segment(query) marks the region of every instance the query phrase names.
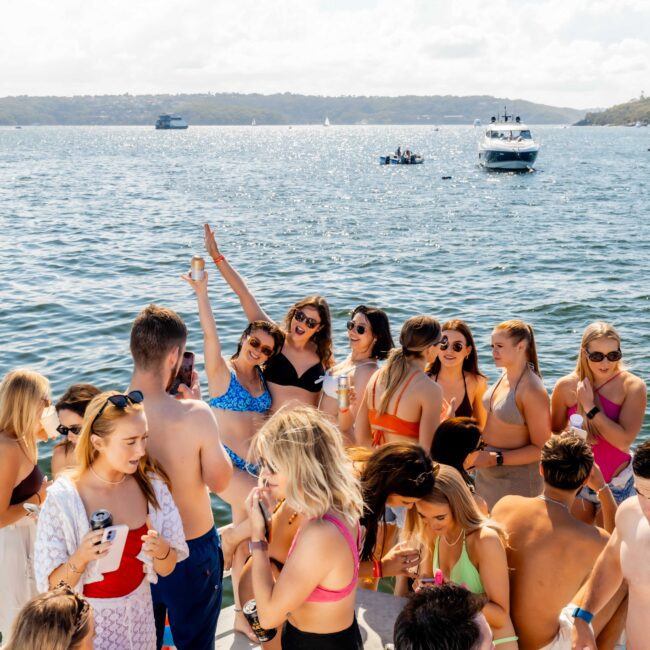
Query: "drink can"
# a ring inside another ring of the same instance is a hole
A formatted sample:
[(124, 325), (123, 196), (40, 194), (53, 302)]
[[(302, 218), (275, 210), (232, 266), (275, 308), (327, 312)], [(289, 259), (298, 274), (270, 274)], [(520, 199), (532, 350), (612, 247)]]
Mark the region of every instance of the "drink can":
[(242, 609), (244, 615), (254, 632), (258, 640), (262, 643), (270, 641), (277, 635), (277, 629), (265, 630), (260, 624), (257, 613), (256, 602), (254, 598), (245, 603)]
[(90, 524), (91, 530), (98, 530), (106, 528), (112, 525), (112, 515), (109, 511), (105, 509), (101, 509), (93, 512), (90, 518)]
[(338, 377), (338, 387), (337, 391), (338, 399), (338, 405), (340, 410), (344, 411), (349, 409), (350, 403), (349, 395), (350, 385), (350, 381), (348, 375), (343, 375)]
[(194, 255), (191, 261), (191, 276), (193, 280), (202, 280), (205, 267), (205, 262), (204, 258), (198, 255)]

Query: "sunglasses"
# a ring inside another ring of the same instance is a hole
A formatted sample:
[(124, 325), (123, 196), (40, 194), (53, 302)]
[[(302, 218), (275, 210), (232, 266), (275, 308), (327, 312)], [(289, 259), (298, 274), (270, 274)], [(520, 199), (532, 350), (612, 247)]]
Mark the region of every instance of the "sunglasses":
[(355, 330), (360, 335), (364, 335), (367, 330), (367, 326), (362, 324), (357, 324), (352, 320), (346, 322), (347, 331), (351, 331)]
[(67, 436), (68, 434), (79, 435), (81, 430), (81, 425), (74, 425), (70, 427), (61, 424), (55, 429), (59, 434), (63, 436)]
[(589, 360), (593, 362), (602, 362), (606, 358), (608, 361), (613, 362), (619, 361), (623, 357), (621, 350), (617, 350), (611, 351), (606, 354), (597, 351), (595, 352), (589, 352), (589, 350), (585, 349), (585, 352)]
[(274, 349), (266, 345), (262, 344), (260, 340), (252, 336), (249, 336), (248, 339), (249, 344), (252, 348), (260, 351), (264, 356), (271, 357), (274, 353)]
[(294, 317), (298, 322), (303, 323), (310, 329), (314, 329), (318, 327), (320, 323), (311, 317), (307, 317), (303, 311), (299, 310), (294, 314)]
[(103, 413), (107, 405), (110, 403), (117, 408), (124, 409), (130, 404), (141, 404), (144, 398), (142, 391), (136, 390), (124, 395), (121, 394), (109, 396), (93, 419), (90, 427), (91, 431), (95, 423)]
[(456, 341), (450, 344), (447, 337), (443, 337), (439, 345), (439, 349), (442, 351), (446, 351), (450, 346), (453, 351), (457, 353), (461, 353), (465, 346), (461, 341)]

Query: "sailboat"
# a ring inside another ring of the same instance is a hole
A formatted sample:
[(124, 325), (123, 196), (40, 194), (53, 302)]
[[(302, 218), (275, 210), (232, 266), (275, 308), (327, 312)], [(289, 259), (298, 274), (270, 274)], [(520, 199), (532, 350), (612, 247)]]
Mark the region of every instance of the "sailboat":
[(330, 122), (328, 117), (326, 117), (324, 121), (324, 122), (323, 126), (328, 127), (330, 126)]
[(256, 126), (256, 121), (253, 117), (251, 124), (251, 126)]

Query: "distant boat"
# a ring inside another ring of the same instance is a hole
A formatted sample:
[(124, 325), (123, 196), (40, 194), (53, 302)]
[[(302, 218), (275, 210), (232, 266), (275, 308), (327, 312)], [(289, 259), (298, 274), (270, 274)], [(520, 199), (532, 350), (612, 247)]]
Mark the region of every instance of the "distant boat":
[(180, 115), (161, 114), (155, 124), (155, 128), (158, 130), (180, 130), (188, 128), (188, 124)]
[(326, 117), (324, 121), (324, 122), (323, 126), (328, 127), (330, 126), (330, 122), (328, 117)]
[(476, 127), (481, 127), (482, 125), (482, 123), (480, 119), (478, 118), (476, 118), (473, 123), (473, 126)]
[(251, 124), (251, 126), (256, 126), (256, 121), (253, 117)]
[(410, 151), (406, 151), (398, 156), (397, 153), (379, 157), (379, 161), (380, 165), (397, 164), (407, 165), (412, 164), (421, 164), (424, 162), (424, 158), (419, 154), (411, 153)]

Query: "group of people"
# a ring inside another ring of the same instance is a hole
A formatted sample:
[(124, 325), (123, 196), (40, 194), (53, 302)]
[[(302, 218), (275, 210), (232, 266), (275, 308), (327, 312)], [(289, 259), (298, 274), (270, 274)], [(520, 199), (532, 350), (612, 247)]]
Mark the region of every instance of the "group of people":
[[(633, 448), (646, 414), (646, 384), (623, 365), (620, 336), (610, 324), (592, 323), (583, 333), (575, 369), (557, 382), (550, 399), (541, 377), (532, 325), (516, 320), (501, 322), (491, 332), (492, 355), (502, 375), (491, 387), (479, 367), (477, 349), (469, 326), (459, 319), (442, 323), (424, 314), (405, 320), (396, 346), (385, 311), (360, 304), (346, 323), (350, 350), (344, 361), (334, 360), (330, 309), (323, 296), (310, 296), (292, 305), (281, 325), (271, 319), (220, 250), (211, 229), (205, 225), (206, 248), (222, 278), (237, 295), (248, 323), (230, 356), (222, 347), (217, 324), (223, 317), (210, 305), (207, 274), (182, 276), (195, 292), (203, 337), (208, 396), (204, 401), (197, 372), (171, 396), (184, 354), (188, 330), (177, 312), (151, 304), (133, 322), (130, 343), (134, 372), (124, 392), (72, 384), (54, 405), (64, 441), (53, 450), (51, 483), (38, 468), (38, 441), (45, 439), (44, 418), (51, 408), (49, 382), (39, 372), (10, 370), (0, 384), (0, 633), (8, 648), (161, 648), (166, 617), (178, 650), (212, 648), (221, 604), (223, 567), (232, 568), (237, 630), (273, 649), (363, 648), (355, 613), (357, 588), (376, 589), (381, 578), (391, 577), (395, 595), (410, 596), (394, 627), (397, 650), (508, 648), (613, 648), (626, 628), (628, 650), (643, 648), (643, 611), (650, 607), (650, 575), (643, 559), (650, 548), (650, 442)], [(114, 542), (92, 524), (101, 511), (128, 532), (118, 569), (104, 570)], [(218, 494), (232, 508), (232, 524), (217, 534), (208, 493)]]

